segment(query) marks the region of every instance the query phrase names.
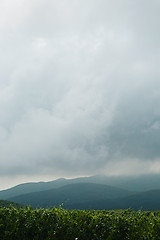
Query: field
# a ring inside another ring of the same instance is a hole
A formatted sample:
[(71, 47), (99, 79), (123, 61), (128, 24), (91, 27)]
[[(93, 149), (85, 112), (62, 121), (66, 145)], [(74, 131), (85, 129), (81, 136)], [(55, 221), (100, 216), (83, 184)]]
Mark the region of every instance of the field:
[(121, 240), (130, 239), (137, 240), (146, 239), (150, 240), (152, 239), (156, 240), (160, 239), (160, 212), (157, 211), (153, 212), (134, 211), (129, 209), (127, 210), (101, 211), (65, 210), (60, 207), (51, 209), (25, 209), (21, 208), (19, 209), (11, 207), (7, 208), (2, 207), (0, 210), (0, 239), (3, 240), (70, 240)]

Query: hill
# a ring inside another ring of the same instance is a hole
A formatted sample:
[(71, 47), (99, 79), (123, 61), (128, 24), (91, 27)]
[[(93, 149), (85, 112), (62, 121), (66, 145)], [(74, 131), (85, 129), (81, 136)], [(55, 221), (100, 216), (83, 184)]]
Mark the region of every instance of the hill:
[(71, 184), (80, 183), (91, 183), (102, 184), (111, 186), (128, 190), (128, 191), (141, 192), (147, 191), (155, 189), (160, 189), (160, 175), (158, 174), (147, 174), (149, 175), (135, 176), (126, 177), (124, 176), (102, 176), (100, 175), (88, 177), (83, 177), (71, 179), (66, 179), (62, 178), (55, 180), (47, 182), (33, 182), (21, 184), (14, 187), (10, 188), (9, 189), (0, 191), (0, 199), (8, 200), (6, 199), (8, 199), (16, 196), (34, 192), (38, 192), (57, 188)]
[(125, 208), (132, 208), (136, 210), (142, 209), (143, 210), (160, 210), (160, 190), (152, 190), (144, 192), (135, 194), (122, 199), (122, 201), (120, 205), (120, 207), (124, 209)]
[(37, 192), (51, 189), (60, 187), (66, 185), (66, 179), (61, 178), (53, 181), (45, 182), (33, 182), (20, 184), (14, 187), (4, 190), (0, 191), (0, 199), (9, 199), (9, 198), (24, 194), (35, 192)]
[(5, 207), (6, 208), (13, 206), (11, 207), (18, 208), (23, 207), (23, 206), (17, 203), (5, 200), (0, 200), (0, 208), (4, 207), (3, 208)]
[(83, 209), (87, 210), (89, 209), (100, 210), (104, 209), (108, 210), (119, 209), (126, 209), (128, 208), (133, 209), (137, 211), (138, 210), (151, 211), (160, 210), (160, 190), (153, 190), (145, 192), (130, 195), (130, 196), (119, 198), (110, 199), (94, 200), (94, 199), (90, 201), (84, 202), (79, 202), (70, 204), (69, 203), (67, 207), (70, 209)]
[(115, 209), (123, 209), (130, 208), (136, 210), (142, 209), (143, 210), (160, 210), (160, 190), (154, 190), (138, 193), (131, 192), (121, 189), (113, 187), (100, 184), (86, 183), (80, 183), (76, 184), (72, 184), (68, 185), (55, 189), (32, 193), (21, 195), (8, 199), (13, 202), (16, 202), (23, 205), (29, 205), (34, 208), (50, 208), (54, 206), (58, 206), (62, 204), (64, 208), (73, 209), (91, 209), (100, 210), (104, 209), (108, 210)]
[(160, 203), (160, 177), (157, 173), (156, 175), (146, 175), (137, 177), (118, 177), (98, 176), (84, 177), (72, 179), (65, 179), (63, 178), (48, 182), (28, 183), (21, 184), (14, 187), (6, 190), (0, 191), (0, 199), (7, 200), (20, 203), (26, 205), (30, 205), (33, 207), (48, 207), (57, 206), (63, 203), (65, 208), (74, 209), (72, 208), (83, 209), (115, 209), (119, 208), (124, 209), (128, 208), (150, 210), (160, 210), (159, 201)]
[(100, 184), (88, 183), (79, 183), (75, 184), (71, 184), (55, 189), (44, 191), (26, 194), (13, 197), (9, 199), (9, 200), (20, 203), (20, 204), (29, 205), (32, 207), (42, 207), (44, 208), (49, 207), (58, 206), (63, 203), (65, 208), (66, 207), (73, 204), (94, 201), (92, 200), (96, 201), (104, 199), (111, 199), (120, 198), (131, 195), (133, 193), (126, 190)]
[(107, 184), (113, 186), (129, 190), (129, 191), (142, 192), (149, 191), (155, 189), (160, 189), (160, 174), (143, 174), (145, 175), (135, 176), (105, 176), (101, 175), (95, 176), (90, 177), (90, 181), (103, 184)]
[(74, 183), (77, 182), (81, 181), (86, 182), (90, 182), (95, 183), (108, 185), (113, 186), (118, 188), (122, 188), (130, 191), (139, 192), (143, 192), (155, 189), (160, 189), (160, 174), (143, 174), (145, 175), (141, 175), (137, 176), (138, 175), (132, 176), (112, 176), (98, 175), (82, 178), (70, 179), (71, 183), (74, 182)]

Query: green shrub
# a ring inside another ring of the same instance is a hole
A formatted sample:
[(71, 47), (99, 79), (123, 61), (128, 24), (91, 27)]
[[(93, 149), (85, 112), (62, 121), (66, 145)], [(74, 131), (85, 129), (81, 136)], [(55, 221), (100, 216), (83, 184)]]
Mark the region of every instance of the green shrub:
[(99, 211), (68, 210), (65, 210), (60, 207), (51, 209), (26, 209), (22, 208), (18, 209), (11, 207), (9, 208), (0, 208), (0, 239), (4, 240), (72, 240), (121, 240), (129, 239), (136, 240), (134, 239), (142, 240), (140, 239), (156, 240), (160, 239), (160, 212), (146, 212), (140, 211), (136, 212), (131, 210)]

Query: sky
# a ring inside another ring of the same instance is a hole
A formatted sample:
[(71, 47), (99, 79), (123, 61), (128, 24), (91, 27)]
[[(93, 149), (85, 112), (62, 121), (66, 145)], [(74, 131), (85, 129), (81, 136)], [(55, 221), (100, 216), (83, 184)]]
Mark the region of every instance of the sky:
[(160, 59), (160, 0), (154, 0), (58, 0), (0, 0), (0, 7), (0, 157), (0, 190), (4, 189), (23, 182), (40, 181), (47, 181), (62, 177), (70, 178), (78, 176), (88, 176), (97, 174), (114, 175), (130, 175), (154, 173), (160, 173), (160, 69), (159, 65)]

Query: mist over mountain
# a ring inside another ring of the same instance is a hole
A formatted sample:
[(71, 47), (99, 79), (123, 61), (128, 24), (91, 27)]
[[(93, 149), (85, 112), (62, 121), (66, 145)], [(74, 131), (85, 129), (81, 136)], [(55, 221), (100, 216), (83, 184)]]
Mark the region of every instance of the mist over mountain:
[(32, 182), (20, 184), (8, 189), (0, 191), (0, 199), (7, 199), (15, 196), (33, 192), (37, 192), (47, 190), (64, 186), (69, 184), (76, 183), (90, 183), (103, 184), (112, 186), (128, 190), (129, 191), (133, 191), (138, 192), (150, 190), (155, 189), (160, 189), (160, 175), (158, 174), (145, 174), (147, 175), (133, 176), (112, 176), (98, 175), (87, 177), (82, 177), (70, 179), (61, 178), (59, 179), (47, 182)]
[(58, 206), (62, 204), (64, 208), (75, 209), (73, 208), (82, 209), (101, 209), (132, 208), (136, 210), (140, 209), (149, 210), (153, 210), (160, 209), (159, 205), (160, 197), (160, 177), (157, 173), (157, 175), (149, 175), (130, 177), (113, 177), (96, 175), (96, 176), (76, 178), (72, 179), (65, 179), (63, 178), (48, 182), (28, 183), (21, 184), (14, 187), (6, 190), (0, 191), (0, 199), (8, 200), (17, 203), (25, 205), (29, 205), (32, 207), (41, 207), (45, 208), (49, 207)]

